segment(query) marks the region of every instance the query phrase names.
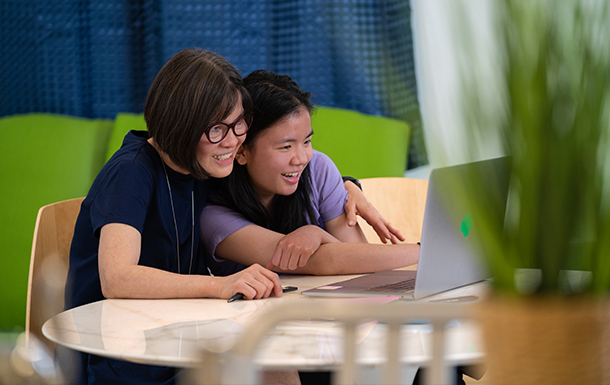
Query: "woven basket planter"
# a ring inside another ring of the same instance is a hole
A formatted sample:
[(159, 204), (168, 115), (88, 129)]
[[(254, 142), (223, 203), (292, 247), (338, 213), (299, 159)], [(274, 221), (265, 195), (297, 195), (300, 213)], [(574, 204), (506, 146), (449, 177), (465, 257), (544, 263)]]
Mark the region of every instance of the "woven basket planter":
[(608, 301), (598, 301), (588, 298), (569, 299), (563, 298), (519, 298), (492, 296), (478, 307), (478, 316), (481, 323), (487, 354), (488, 371), (485, 378), (487, 383), (496, 384), (610, 384), (610, 307)]

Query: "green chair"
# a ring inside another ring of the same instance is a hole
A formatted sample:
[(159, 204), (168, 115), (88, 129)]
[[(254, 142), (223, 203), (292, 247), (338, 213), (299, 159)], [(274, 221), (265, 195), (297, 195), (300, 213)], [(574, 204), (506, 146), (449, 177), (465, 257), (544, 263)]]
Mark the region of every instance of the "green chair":
[(48, 114), (27, 114), (0, 118), (0, 196), (2, 200), (0, 207), (0, 278), (0, 301), (2, 308), (0, 315), (0, 330), (22, 329), (25, 323), (26, 299), (30, 258), (34, 228), (38, 211), (42, 206), (62, 200), (85, 196), (93, 181), (103, 164), (109, 137), (113, 124), (112, 120), (94, 120)]
[(312, 116), (312, 127), (315, 133), (312, 140), (313, 148), (327, 154), (336, 164), (342, 175), (360, 178), (383, 177), (403, 177), (406, 169), (410, 132), (410, 127), (406, 122), (385, 117), (369, 115), (349, 110), (325, 107), (317, 107)]

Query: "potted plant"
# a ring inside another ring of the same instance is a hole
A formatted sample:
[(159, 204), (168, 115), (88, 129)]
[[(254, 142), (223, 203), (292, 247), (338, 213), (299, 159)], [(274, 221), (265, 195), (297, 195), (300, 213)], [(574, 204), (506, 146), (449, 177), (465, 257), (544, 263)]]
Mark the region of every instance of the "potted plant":
[[(485, 264), (493, 277), (491, 295), (478, 309), (488, 353), (488, 382), (517, 384), (610, 383), (610, 315), (607, 297), (610, 285), (610, 3), (604, 0), (595, 1), (499, 0), (494, 4), (495, 24), (502, 61), (499, 83), (504, 92), (497, 95), (503, 107), (492, 115), (481, 106), (487, 105), (473, 82), (477, 80), (473, 73), (464, 77), (464, 105), (473, 147), (493, 122), (497, 123), (506, 151), (511, 157), (510, 184), (506, 217), (501, 223), (490, 215), (485, 202), (475, 201), (474, 225), (487, 230), (481, 246)], [(469, 187), (484, 182), (473, 175), (467, 187), (457, 191), (467, 200)]]

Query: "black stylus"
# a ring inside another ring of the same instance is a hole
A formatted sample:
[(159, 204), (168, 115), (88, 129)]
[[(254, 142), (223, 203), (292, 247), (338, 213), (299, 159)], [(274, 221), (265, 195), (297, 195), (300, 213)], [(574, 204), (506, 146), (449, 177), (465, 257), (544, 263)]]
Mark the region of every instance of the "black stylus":
[[(245, 296), (241, 293), (237, 293), (231, 297), (227, 302), (230, 303), (234, 301), (243, 299), (244, 297)], [(289, 292), (298, 290), (298, 287), (294, 286), (284, 286), (282, 289), (283, 292)]]

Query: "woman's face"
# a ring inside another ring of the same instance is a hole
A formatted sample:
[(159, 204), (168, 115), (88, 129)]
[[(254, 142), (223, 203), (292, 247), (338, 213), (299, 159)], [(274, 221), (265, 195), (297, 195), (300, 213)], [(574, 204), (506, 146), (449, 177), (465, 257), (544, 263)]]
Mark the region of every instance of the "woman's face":
[(313, 151), (311, 143), (312, 133), (310, 115), (306, 108), (301, 108), (297, 113), (287, 116), (262, 132), (253, 143), (243, 147), (237, 155), (237, 160), (241, 165), (245, 165), (251, 180), (253, 189), (259, 196), (264, 204), (268, 205), (275, 194), (286, 195), (292, 194), (296, 191), (301, 174), (312, 158)]
[[(197, 149), (197, 159), (202, 168), (208, 172), (212, 177), (221, 178), (228, 176), (231, 172), (233, 168), (233, 162), (237, 151), (245, 139), (246, 135), (236, 137), (233, 130), (229, 130), (225, 138), (220, 143), (211, 143), (207, 138), (205, 134), (201, 136)], [(222, 123), (234, 123), (244, 112), (240, 95), (236, 105), (230, 114)]]

